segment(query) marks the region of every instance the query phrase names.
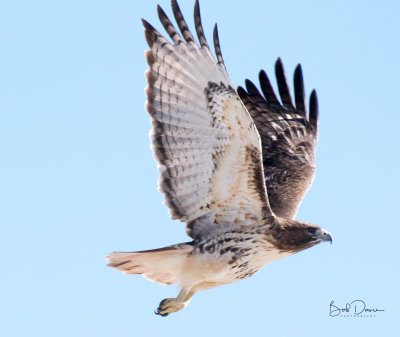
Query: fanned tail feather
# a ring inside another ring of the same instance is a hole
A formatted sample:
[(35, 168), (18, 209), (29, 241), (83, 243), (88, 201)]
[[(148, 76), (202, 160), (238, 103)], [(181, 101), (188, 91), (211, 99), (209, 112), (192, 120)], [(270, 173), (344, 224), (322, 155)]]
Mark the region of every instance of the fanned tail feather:
[(108, 266), (118, 270), (122, 271), (126, 274), (141, 274), (146, 278), (154, 282), (157, 282), (161, 284), (172, 284), (178, 281), (180, 273), (188, 255), (193, 250), (193, 246), (189, 243), (183, 243), (158, 249), (134, 252), (114, 252), (105, 258), (109, 261)]

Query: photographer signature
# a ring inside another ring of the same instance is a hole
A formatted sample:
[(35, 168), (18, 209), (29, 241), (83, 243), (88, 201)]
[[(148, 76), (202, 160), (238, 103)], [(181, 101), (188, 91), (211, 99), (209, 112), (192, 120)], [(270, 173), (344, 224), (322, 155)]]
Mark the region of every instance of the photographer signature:
[(385, 311), (384, 309), (372, 308), (368, 308), (366, 307), (366, 303), (362, 300), (355, 300), (350, 303), (346, 303), (345, 307), (344, 308), (340, 308), (334, 304), (334, 303), (333, 299), (330, 304), (330, 311), (329, 316), (333, 317), (337, 316), (343, 313), (346, 313), (354, 315), (359, 315), (365, 313), (374, 313), (380, 311)]

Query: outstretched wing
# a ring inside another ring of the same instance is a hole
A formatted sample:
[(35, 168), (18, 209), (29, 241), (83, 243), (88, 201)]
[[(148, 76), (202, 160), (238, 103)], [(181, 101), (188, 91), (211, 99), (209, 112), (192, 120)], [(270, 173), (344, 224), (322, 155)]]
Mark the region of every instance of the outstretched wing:
[(259, 77), (262, 94), (251, 81), (246, 80), (246, 90), (241, 87), (238, 88), (238, 93), (254, 121), (261, 137), (263, 161), (267, 190), (272, 211), (278, 216), (293, 219), (302, 200), (312, 183), (315, 170), (315, 150), (317, 141), (318, 123), (318, 104), (315, 90), (311, 93), (308, 114), (306, 107), (302, 72), (300, 64), (295, 70), (294, 79), (295, 106), (292, 100), (281, 60), (277, 59), (275, 70), (281, 101), (280, 103), (274, 92), (266, 73), (262, 70)]
[(261, 157), (261, 142), (254, 123), (237, 94), (226, 71), (221, 54), (216, 26), (214, 30), (214, 42), (217, 62), (212, 55), (203, 32), (197, 0), (195, 7), (195, 25), (200, 47), (195, 41), (184, 19), (176, 1), (172, 0), (173, 12), (181, 34), (177, 31), (162, 9), (158, 7), (159, 19), (173, 42), (172, 44), (148, 23), (143, 20), (146, 39), (151, 49), (145, 53), (150, 69), (145, 72), (148, 83), (146, 108), (151, 117), (153, 129), (151, 135), (154, 154), (159, 165), (160, 177), (159, 188), (165, 196), (165, 202), (170, 210), (171, 218), (187, 222), (187, 233), (195, 239), (231, 227), (254, 224), (272, 215), (268, 202)]

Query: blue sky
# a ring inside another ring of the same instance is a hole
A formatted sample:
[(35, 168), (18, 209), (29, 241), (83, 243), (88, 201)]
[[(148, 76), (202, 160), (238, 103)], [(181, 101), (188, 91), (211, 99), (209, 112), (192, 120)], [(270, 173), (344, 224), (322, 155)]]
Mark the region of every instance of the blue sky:
[[(397, 214), (399, 199), (399, 153), (400, 27), (398, 21), (399, 1), (214, 1), (202, 0), (200, 4), (206, 36), (211, 40), (213, 23), (218, 22), (222, 51), (229, 74), (236, 85), (242, 85), (246, 78), (256, 81), (259, 69), (264, 68), (272, 79), (274, 61), (280, 55), (290, 78), (297, 63), (302, 63), (307, 95), (316, 87), (320, 105), (320, 136), (318, 148), (316, 178), (297, 215), (298, 219), (319, 224), (334, 235), (333, 245), (323, 244), (268, 266), (252, 278), (197, 294), (185, 310), (164, 319), (152, 314), (160, 300), (176, 295), (176, 289), (151, 283), (138, 276), (127, 276), (106, 267), (103, 257), (112, 251), (149, 249), (188, 240), (182, 223), (170, 220), (157, 188), (158, 173), (149, 146), (149, 119), (144, 109), (145, 63), (143, 52), (147, 49), (140, 20), (142, 16), (160, 29), (154, 1), (0, 1), (0, 244), (2, 255), (2, 276), (0, 280), (0, 335), (5, 337), (46, 336), (239, 336), (243, 335), (268, 336), (394, 336), (400, 311), (398, 245), (400, 232)], [(369, 307), (386, 309), (370, 318), (329, 317), (329, 304), (333, 299), (339, 306), (356, 299), (363, 299)], [(191, 28), (194, 0), (180, 1), (181, 8)], [(169, 0), (159, 0), (162, 7), (172, 17)]]

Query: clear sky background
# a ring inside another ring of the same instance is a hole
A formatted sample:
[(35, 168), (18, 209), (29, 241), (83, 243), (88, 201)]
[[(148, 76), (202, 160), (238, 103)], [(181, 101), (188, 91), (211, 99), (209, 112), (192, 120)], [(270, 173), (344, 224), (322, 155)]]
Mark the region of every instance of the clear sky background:
[[(290, 80), (297, 62), (302, 63), (307, 95), (316, 87), (320, 104), (320, 136), (317, 153), (317, 172), (315, 180), (297, 215), (298, 219), (319, 224), (334, 235), (334, 244), (323, 244), (267, 266), (252, 278), (197, 294), (185, 310), (164, 319), (152, 313), (161, 299), (177, 295), (176, 287), (154, 284), (138, 276), (128, 276), (106, 267), (103, 257), (115, 250), (129, 251), (155, 248), (188, 240), (182, 223), (170, 220), (157, 188), (158, 173), (149, 146), (150, 119), (144, 109), (144, 72), (147, 67), (142, 53), (147, 49), (140, 20), (143, 16), (161, 30), (154, 1), (0, 1), (0, 247), (2, 255), (0, 285), (0, 333), (1, 337), (174, 336), (396, 336), (400, 311), (399, 274), (399, 132), (400, 114), (398, 102), (400, 91), (400, 1), (371, 1), (254, 1), (200, 1), (205, 34), (211, 40), (213, 23), (218, 21), (222, 51), (228, 71), (237, 86), (247, 78), (257, 81), (259, 69), (264, 68), (273, 80), (274, 61), (281, 56)], [(333, 299), (340, 307), (355, 299), (362, 299), (371, 307), (386, 310), (368, 318), (329, 317), (329, 304)], [(193, 28), (193, 0), (181, 0), (180, 6), (189, 24)], [(159, 0), (165, 11), (172, 18), (169, 0)]]

